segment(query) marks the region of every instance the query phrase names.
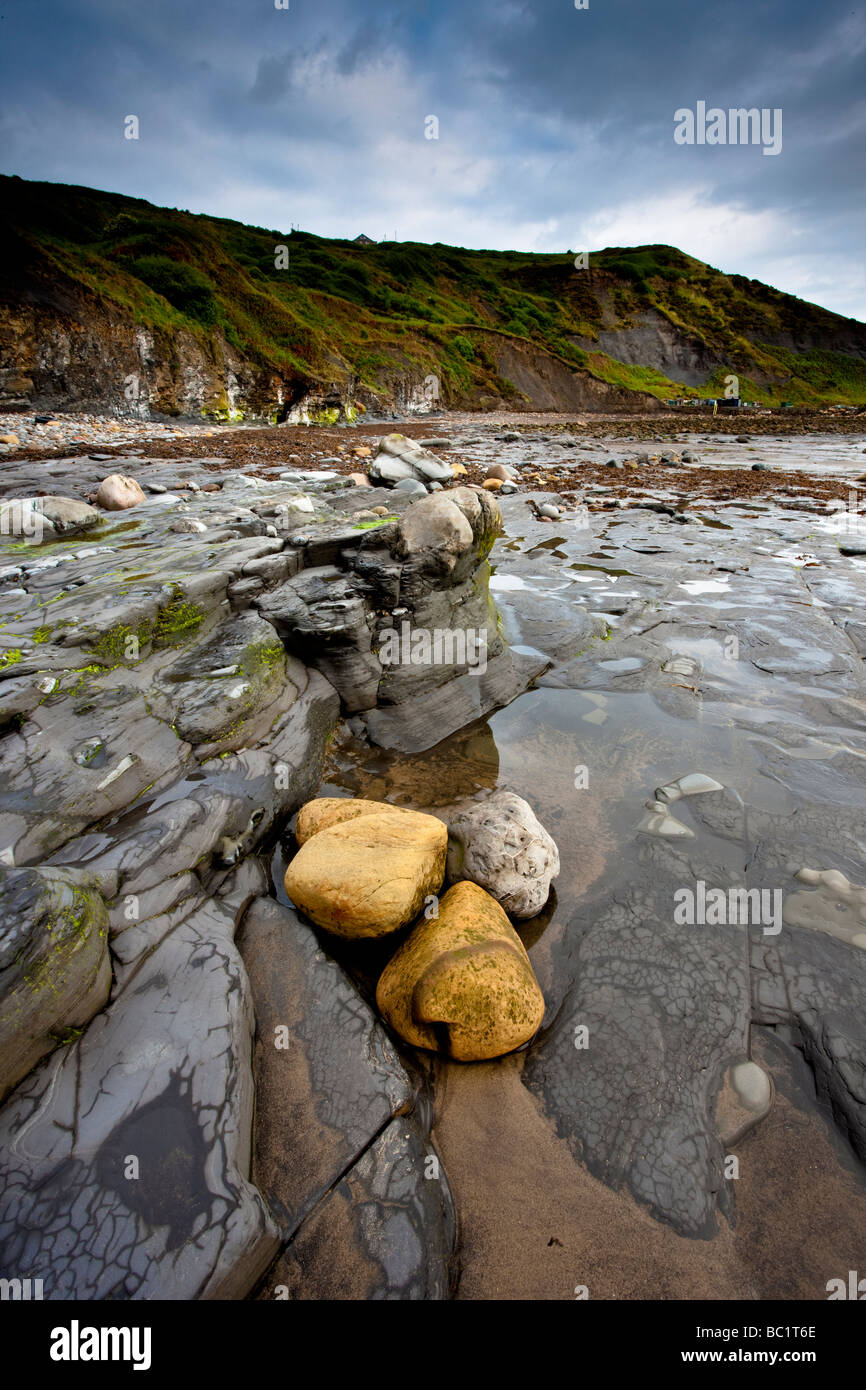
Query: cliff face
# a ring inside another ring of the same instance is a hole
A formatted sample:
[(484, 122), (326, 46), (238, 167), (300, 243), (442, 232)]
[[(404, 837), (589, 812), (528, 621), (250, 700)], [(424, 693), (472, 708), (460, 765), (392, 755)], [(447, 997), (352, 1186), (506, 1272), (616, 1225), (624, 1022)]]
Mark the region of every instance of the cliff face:
[(49, 259), (21, 238), (11, 239), (12, 256), (5, 256), (0, 285), (0, 410), (29, 405), (51, 409), (99, 409), (148, 418), (151, 414), (231, 416), (242, 408), (257, 416), (291, 402), (291, 384), (233, 348), (219, 331), (204, 335), (180, 324), (172, 327), (143, 322), (129, 310), (54, 267)]
[(631, 326), (617, 326), (615, 321), (599, 329), (596, 340), (584, 338), (578, 340), (578, 345), (589, 352), (598, 351), (628, 366), (649, 367), (673, 381), (697, 388), (726, 366), (721, 353), (696, 336), (679, 329), (657, 309), (649, 308), (639, 315)]
[(576, 270), (573, 256), (471, 251), (439, 245), (384, 243), (367, 247), (158, 208), (144, 201), (82, 188), (0, 178), (9, 219), (0, 237), (0, 409), (105, 409), (125, 414), (332, 421), (364, 410), (424, 412), (433, 408), (559, 410), (646, 410), (675, 395), (719, 395), (728, 372), (739, 376), (741, 396), (773, 403), (866, 402), (866, 327), (738, 276), (726, 276), (668, 246), (593, 252), (588, 270)]
[(130, 319), (82, 299), (78, 305), (59, 311), (48, 304), (22, 304), (6, 312), (0, 329), (0, 353), (4, 365), (0, 374), (0, 409), (25, 402), (47, 408), (103, 409), (147, 417), (153, 412), (167, 414), (223, 413), (228, 416), (239, 400), (268, 402), (268, 392), (262, 389), (261, 373), (254, 372), (218, 337), (203, 345), (183, 329), (171, 334), (137, 325)]
[(513, 383), (533, 409), (545, 411), (645, 411), (663, 408), (662, 402), (646, 392), (626, 389), (597, 378), (587, 371), (577, 371), (533, 344), (503, 340), (496, 354), (497, 371)]

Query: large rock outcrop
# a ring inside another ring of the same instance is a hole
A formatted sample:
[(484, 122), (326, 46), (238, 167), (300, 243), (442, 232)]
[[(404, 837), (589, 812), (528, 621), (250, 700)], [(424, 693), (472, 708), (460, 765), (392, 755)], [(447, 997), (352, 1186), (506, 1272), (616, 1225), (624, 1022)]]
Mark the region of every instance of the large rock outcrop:
[(543, 667), (544, 662), (511, 654), (499, 632), (496, 611), (489, 593), (487, 556), (502, 526), (498, 503), (484, 492), (460, 487), (413, 502), (400, 519), (368, 530), (345, 528), (311, 542), (313, 565), (255, 602), (260, 612), (274, 624), (289, 649), (322, 671), (340, 694), (346, 711), (359, 714), (372, 741), (404, 751), (421, 751), (500, 704), (508, 703)]
[(456, 1223), (452, 1195), (430, 1138), (432, 1109), (416, 1076), (410, 1076), (382, 1025), (338, 964), (325, 954), (311, 929), (289, 907), (258, 897), (246, 914), (239, 940), (256, 1001), (254, 1064), (257, 1097), (253, 1176), (280, 1230), (280, 1253), (259, 1286), (260, 1299), (442, 1299), (450, 1296), (455, 1274)]
[[(240, 500), (247, 488), (239, 482), (237, 504), (218, 494), (203, 502), (208, 531), (181, 537), (171, 529), (180, 499), (165, 493), (138, 505), (139, 522), (102, 525), (97, 545), (56, 544), (46, 528), (42, 543), (9, 551), (0, 584), (8, 593), (0, 659), (0, 849), (0, 1089), (8, 1094), (0, 1112), (0, 1265), (3, 1276), (42, 1278), (47, 1299), (238, 1298), (249, 1293), (279, 1249), (278, 1229), (250, 1178), (254, 1093), (251, 1052), (254, 1021), (251, 988), (232, 937), (249, 903), (268, 889), (256, 850), (273, 829), (315, 793), (340, 701), (324, 677), (287, 654), (271, 623), (234, 603), (228, 590), (246, 580), (275, 583), (292, 571), (293, 553), (269, 570), (254, 562), (281, 557), (287, 541)], [(93, 463), (85, 460), (64, 470), (79, 498), (93, 488)], [(67, 513), (84, 506), (73, 494)]]
[(108, 914), (101, 895), (85, 876), (54, 869), (0, 869), (0, 1100), (53, 1048), (77, 1035), (107, 1000), (112, 978), (108, 952)]

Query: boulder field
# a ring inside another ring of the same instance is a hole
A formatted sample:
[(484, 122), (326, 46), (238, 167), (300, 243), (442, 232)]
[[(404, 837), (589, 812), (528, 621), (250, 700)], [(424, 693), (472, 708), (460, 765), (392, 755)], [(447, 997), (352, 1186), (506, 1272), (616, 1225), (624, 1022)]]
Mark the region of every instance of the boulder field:
[[(357, 940), (393, 935), (423, 915), (402, 942), (379, 979), (375, 1001), (384, 1018), (404, 1042), (464, 1061), (489, 1060), (519, 1048), (536, 1033), (544, 1013), (544, 1000), (523, 945), (498, 899), (515, 900), (525, 909), (527, 894), (518, 891), (521, 876), (531, 879), (530, 892), (539, 888), (529, 855), (523, 865), (510, 859), (495, 874), (481, 852), (475, 856), (472, 813), (459, 822), (465, 870), (441, 899), (450, 829), (437, 817), (370, 801), (328, 798), (311, 802), (299, 812), (297, 836), (302, 845), (285, 873), (285, 889), (294, 904), (321, 928)], [(477, 830), (489, 840), (490, 825), (505, 813), (516, 828), (520, 822), (527, 847), (534, 836), (540, 854), (556, 856), (556, 847), (525, 802), (510, 793), (491, 796)], [(485, 886), (472, 879), (472, 864), (482, 866)]]

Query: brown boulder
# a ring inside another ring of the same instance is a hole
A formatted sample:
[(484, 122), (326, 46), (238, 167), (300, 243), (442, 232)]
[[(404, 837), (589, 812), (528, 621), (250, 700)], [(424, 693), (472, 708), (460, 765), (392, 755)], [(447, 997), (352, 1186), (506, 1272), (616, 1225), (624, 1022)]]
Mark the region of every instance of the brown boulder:
[(397, 930), (414, 920), (429, 895), (437, 893), (443, 881), (447, 848), (447, 826), (435, 817), (382, 803), (324, 798), (307, 804), (299, 814), (297, 836), (302, 845), (285, 874), (285, 889), (292, 902), (316, 924), (335, 934), (353, 938), (377, 937)]
[(450, 889), (439, 902), (438, 918), (421, 922), (398, 950), (380, 977), (376, 994), (377, 1006), (390, 1025), (407, 1043), (443, 1053), (459, 1061), (485, 1060), (507, 1054), (529, 1040), (541, 1025), (545, 1002), (524, 946), (499, 904), (476, 884), (462, 881)]
[(115, 474), (103, 479), (99, 486), (96, 496), (97, 504), (107, 510), (122, 510), (136, 506), (145, 500), (145, 494), (135, 478), (119, 474)]

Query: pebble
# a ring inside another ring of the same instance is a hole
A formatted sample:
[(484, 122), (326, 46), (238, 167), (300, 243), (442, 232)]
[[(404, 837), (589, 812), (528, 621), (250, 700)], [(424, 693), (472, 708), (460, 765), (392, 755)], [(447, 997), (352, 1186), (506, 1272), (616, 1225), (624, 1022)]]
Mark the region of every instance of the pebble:
[(705, 774), (699, 773), (690, 773), (656, 790), (655, 795), (656, 802), (672, 802), (682, 797), (703, 794), (716, 791), (723, 790), (722, 784)]
[(742, 1103), (749, 1109), (759, 1113), (766, 1113), (772, 1098), (772, 1086), (769, 1078), (760, 1066), (754, 1062), (750, 1061), (739, 1064), (732, 1069), (731, 1077), (733, 1085)]
[[(25, 447), (63, 450), (69, 445), (102, 446), (132, 446), (150, 440), (208, 437), (217, 432), (212, 424), (171, 424), (135, 418), (116, 419), (100, 415), (77, 412), (56, 417), (42, 414), (29, 417), (26, 426), (20, 414), (0, 413), (0, 452), (7, 452), (11, 449)], [(99, 462), (99, 456), (92, 453), (88, 456)], [(114, 455), (103, 455), (104, 459), (112, 459)]]

